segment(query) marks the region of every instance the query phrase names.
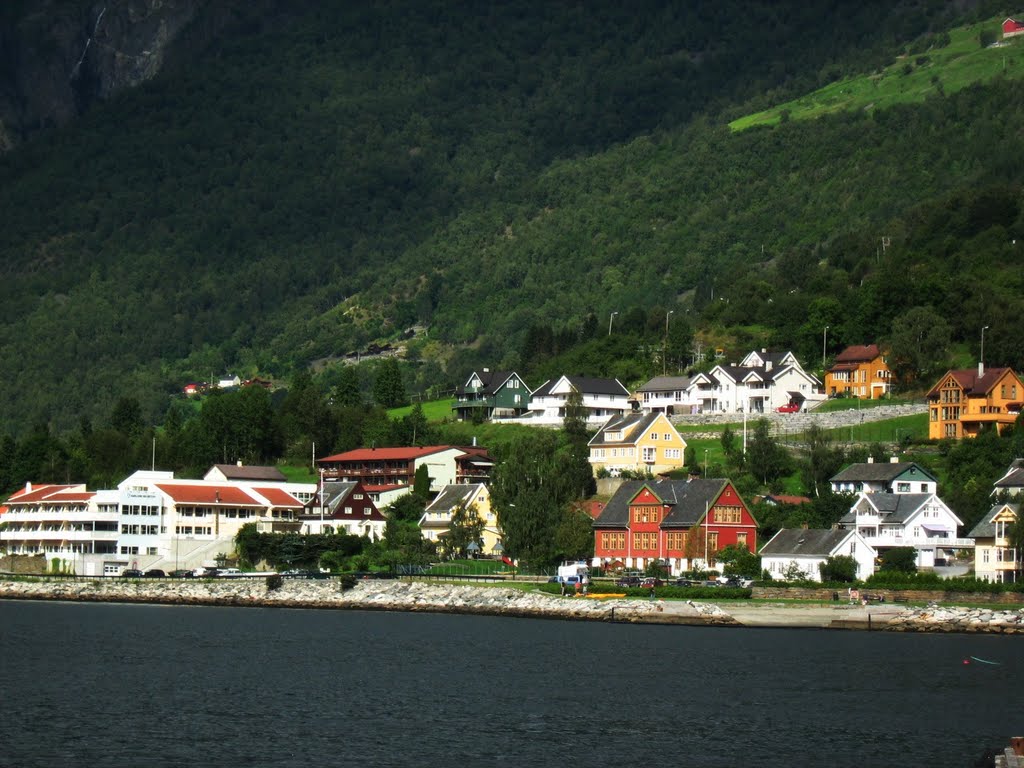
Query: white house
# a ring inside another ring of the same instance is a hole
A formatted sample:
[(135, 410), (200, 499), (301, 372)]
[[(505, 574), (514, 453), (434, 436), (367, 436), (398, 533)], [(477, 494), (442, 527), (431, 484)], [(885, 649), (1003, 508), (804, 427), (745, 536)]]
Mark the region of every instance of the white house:
[(935, 493), (906, 493), (866, 492), (861, 491), (850, 511), (840, 519), (839, 526), (844, 529), (857, 531), (867, 543), (879, 551), (899, 547), (913, 547), (917, 552), (917, 566), (923, 568), (944, 565), (946, 560), (955, 557), (958, 550), (973, 549), (974, 539), (957, 537), (957, 529), (963, 523)]
[(641, 411), (647, 413), (658, 412), (670, 415), (679, 414), (689, 414), (696, 411), (697, 403), (691, 396), (690, 383), (690, 377), (662, 376), (653, 378), (641, 386), (637, 388), (634, 397)]
[(933, 494), (937, 493), (937, 480), (933, 475), (916, 463), (910, 462), (902, 463), (894, 456), (888, 463), (881, 462), (877, 463), (870, 459), (865, 463), (852, 464), (829, 479), (833, 493), (872, 493), (876, 492)]
[(699, 373), (692, 377), (688, 391), (688, 399), (695, 404), (698, 410), (705, 413), (763, 413), (773, 411), (784, 405), (795, 404), (804, 409), (823, 400), (822, 385), (818, 379), (804, 371), (792, 352), (772, 353), (763, 350), (749, 353), (738, 365), (717, 365), (708, 373)]
[(770, 573), (774, 579), (789, 579), (821, 581), (820, 565), (830, 558), (840, 556), (851, 556), (856, 562), (856, 578), (865, 579), (873, 573), (876, 553), (873, 547), (855, 530), (827, 529), (782, 529), (763, 546), (760, 552), (762, 567)]
[(612, 417), (631, 411), (628, 390), (616, 379), (595, 378), (564, 375), (556, 380), (548, 380), (532, 393), (530, 401), (530, 413), (522, 418), (509, 420), (517, 423), (559, 425), (564, 421), (567, 402), (574, 391), (579, 393), (582, 398), (582, 406), (585, 410), (587, 424), (598, 427)]
[(1017, 458), (1013, 461), (1004, 476), (994, 483), (993, 495), (1004, 493), (1012, 497), (1017, 497), (1024, 494), (1024, 459)]

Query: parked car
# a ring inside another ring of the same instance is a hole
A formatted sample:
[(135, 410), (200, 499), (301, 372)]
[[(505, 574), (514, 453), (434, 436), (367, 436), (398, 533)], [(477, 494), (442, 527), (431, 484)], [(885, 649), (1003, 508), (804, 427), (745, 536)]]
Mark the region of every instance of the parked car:
[(687, 578), (679, 578), (674, 581), (675, 586), (686, 587), (699, 586), (699, 583)]
[(619, 578), (615, 583), (616, 586), (621, 587), (636, 587), (640, 586), (642, 579), (637, 576), (627, 575)]
[(198, 567), (193, 572), (193, 576), (196, 578), (211, 578), (217, 576), (219, 572), (219, 569), (212, 567)]
[(169, 576), (172, 578), (193, 578), (194, 574), (192, 570), (186, 569), (178, 569), (170, 572)]
[(124, 578), (142, 578), (144, 575), (142, 571), (138, 569), (126, 569), (121, 572), (121, 576)]
[(216, 575), (219, 578), (236, 578), (241, 577), (245, 574), (238, 568), (229, 567), (227, 568), (220, 569)]
[(143, 575), (147, 578), (166, 578), (166, 574), (163, 570), (159, 569), (148, 569)]
[(800, 405), (795, 403), (788, 403), (790, 404), (783, 405), (777, 408), (777, 413), (795, 413), (800, 411)]
[(659, 587), (664, 585), (664, 581), (662, 579), (655, 577), (647, 577), (642, 580), (640, 585), (642, 588), (647, 589)]

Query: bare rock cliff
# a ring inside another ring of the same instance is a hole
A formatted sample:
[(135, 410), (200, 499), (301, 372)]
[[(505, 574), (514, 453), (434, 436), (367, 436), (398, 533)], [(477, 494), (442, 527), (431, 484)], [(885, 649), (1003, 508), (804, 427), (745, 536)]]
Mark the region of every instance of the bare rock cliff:
[(218, 41), (219, 36), (249, 24), (273, 7), (273, 0), (40, 0), (12, 4), (0, 12), (0, 151), (6, 151), (38, 129), (67, 123), (98, 100), (105, 100), (124, 89), (144, 83), (171, 66), (182, 66)]

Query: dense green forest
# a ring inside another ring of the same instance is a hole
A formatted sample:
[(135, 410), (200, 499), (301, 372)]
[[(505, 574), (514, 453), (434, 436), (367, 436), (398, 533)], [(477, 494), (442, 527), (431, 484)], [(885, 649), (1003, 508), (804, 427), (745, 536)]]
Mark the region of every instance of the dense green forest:
[[(825, 324), (830, 354), (848, 343), (891, 342), (903, 387), (918, 387), (947, 365), (976, 358), (979, 329), (987, 324), (986, 361), (1024, 367), (1024, 343), (1015, 331), (1022, 307), (1020, 171), (1011, 159), (1022, 154), (1024, 101), (1015, 82), (1002, 78), (913, 104), (731, 132), (728, 121), (796, 97), (844, 76), (884, 67), (921, 37), (1004, 11), (992, 3), (866, 2), (858, 5), (750, 2), (691, 3), (479, 4), (395, 0), (381, 5), (298, 3), (268, 23), (243, 26), (198, 60), (90, 110), (80, 121), (34, 137), (0, 159), (0, 369), (0, 431), (16, 436), (87, 433), (83, 425), (104, 423), (124, 397), (138, 404), (140, 424), (189, 423), (193, 413), (172, 397), (184, 383), (231, 371), (289, 381), (313, 363), (327, 392), (348, 375), (332, 362), (371, 343), (393, 342), (412, 325), (428, 329), (409, 342), (402, 373), (409, 391), (452, 388), (473, 366), (516, 367), (535, 385), (562, 371), (618, 376), (628, 383), (695, 363), (694, 340), (739, 353), (752, 344), (790, 347), (809, 362), (818, 357)], [(368, 398), (376, 363), (356, 383)]]

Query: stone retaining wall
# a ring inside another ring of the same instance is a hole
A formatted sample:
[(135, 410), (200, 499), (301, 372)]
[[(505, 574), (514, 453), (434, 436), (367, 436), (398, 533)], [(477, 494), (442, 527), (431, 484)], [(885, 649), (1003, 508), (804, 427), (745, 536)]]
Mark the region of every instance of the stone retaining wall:
[[(896, 590), (861, 587), (861, 595), (882, 596), (886, 602), (895, 603), (901, 602), (930, 603), (952, 603), (1006, 605), (1024, 605), (1024, 593), (1014, 592), (1002, 592), (998, 593), (978, 592), (969, 593), (937, 590)], [(839, 602), (849, 601), (846, 590), (836, 590), (829, 588), (790, 588), (754, 586), (752, 590), (752, 597), (759, 599), (789, 599), (831, 601), (834, 593), (838, 592)]]

